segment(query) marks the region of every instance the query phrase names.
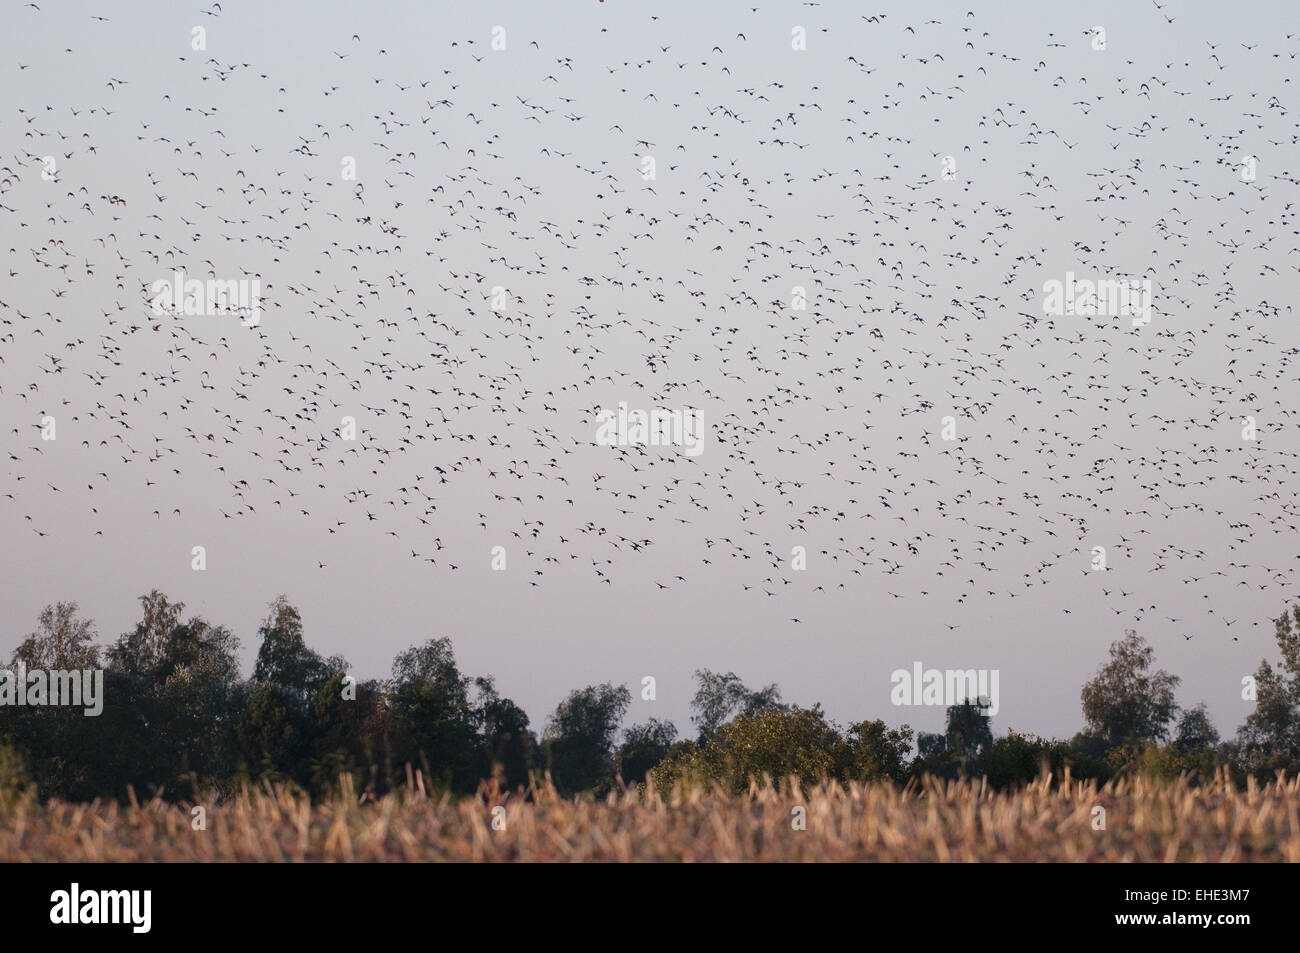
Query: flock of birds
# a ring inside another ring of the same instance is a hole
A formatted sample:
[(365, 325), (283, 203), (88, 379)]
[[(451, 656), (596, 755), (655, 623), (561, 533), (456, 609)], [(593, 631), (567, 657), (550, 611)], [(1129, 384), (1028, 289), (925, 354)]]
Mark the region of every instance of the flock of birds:
[[(832, 13), (815, 3), (745, 6), (724, 34), (605, 4), (560, 31), (488, 24), (430, 41), (422, 65), (362, 27), (316, 24), (295, 40), (294, 67), (243, 53), (228, 10), (213, 2), (187, 29), (71, 86), (51, 77), (87, 61), (75, 48), (36, 50), (9, 68), (0, 163), (0, 230), (9, 254), (0, 293), (0, 399), (7, 438), (0, 515), (18, 553), (108, 537), (128, 559), (131, 522), (232, 521), (251, 547), (284, 546), (281, 557), (326, 573), (340, 548), (450, 576), (487, 569), (499, 543), (514, 574), (538, 587), (623, 586), (648, 598), (721, 577), (754, 600), (856, 591), (950, 603), (955, 630), (965, 607), (1009, 603), (1050, 586), (1061, 612), (1112, 611), (1124, 624), (1148, 619), (1237, 638), (1227, 596), (1250, 595), (1264, 620), (1297, 597), (1298, 320), (1290, 298), (1300, 277), (1294, 75), (1300, 31), (1266, 29), (1256, 44), (1195, 35), (1161, 3), (1141, 28), (1178, 46), (1176, 57), (1103, 47), (1090, 23), (1009, 42), (974, 11), (912, 22), (891, 14)], [(634, 406), (699, 409), (708, 431), (699, 457), (668, 447), (595, 445), (596, 413), (623, 399)], [(1153, 322), (1044, 314), (1041, 287), (1066, 273), (1153, 281)], [(149, 288), (179, 269), (192, 279), (258, 279), (261, 322), (153, 312)], [(297, 539), (274, 540), (258, 533), (269, 513), (298, 520)], [(1179, 606), (1150, 594), (1155, 579), (1182, 586)], [(21, 16), (55, 16), (35, 2)]]

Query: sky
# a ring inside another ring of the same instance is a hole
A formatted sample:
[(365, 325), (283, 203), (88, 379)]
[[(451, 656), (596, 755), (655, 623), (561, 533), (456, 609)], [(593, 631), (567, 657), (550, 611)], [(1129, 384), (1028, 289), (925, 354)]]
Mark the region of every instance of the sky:
[[(731, 671), (844, 723), (871, 718), (937, 731), (943, 708), (893, 706), (890, 676), (898, 668), (997, 669), (1001, 696), (993, 727), (1065, 737), (1082, 727), (1078, 690), (1128, 628), (1149, 640), (1187, 707), (1203, 700), (1225, 736), (1249, 714), (1240, 680), (1276, 654), (1270, 622), (1300, 598), (1297, 570), (1297, 279), (1295, 61), (1300, 52), (1300, 11), (1293, 4), (1131, 3), (592, 3), (246, 4), (6, 4), (0, 56), (0, 230), (10, 267), (0, 278), (0, 409), (5, 437), (0, 508), (9, 653), (49, 602), (76, 600), (107, 643), (135, 624), (141, 595), (156, 588), (239, 635), (248, 672), (269, 602), (282, 592), (301, 610), (310, 646), (346, 657), (358, 678), (384, 677), (399, 650), (446, 635), (464, 672), (491, 675), (540, 727), (569, 690), (606, 680), (634, 690), (626, 723), (669, 718), (687, 735), (695, 669)], [(1044, 284), (1067, 276), (1150, 281), (1153, 318), (1044, 313)], [(191, 278), (258, 281), (261, 316), (156, 314), (149, 289), (179, 268)], [(598, 443), (598, 412), (619, 405), (700, 414), (703, 448)]]

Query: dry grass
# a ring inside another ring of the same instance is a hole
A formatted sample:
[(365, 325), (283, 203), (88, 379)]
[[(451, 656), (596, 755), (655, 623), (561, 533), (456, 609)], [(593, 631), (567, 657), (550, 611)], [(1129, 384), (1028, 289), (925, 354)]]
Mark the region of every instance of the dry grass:
[[(622, 792), (595, 803), (561, 799), (548, 787), (533, 792), (534, 800), (506, 799), (506, 830), (493, 830), (491, 807), (502, 802), (489, 788), (460, 801), (425, 796), (417, 789), (364, 804), (348, 794), (314, 807), (302, 796), (280, 789), (246, 792), (223, 803), (206, 805), (206, 831), (192, 830), (190, 806), (147, 803), (40, 804), (26, 796), (0, 802), (0, 861), (1119, 861), (1300, 861), (1300, 780), (1279, 781), (1238, 791), (1227, 783), (1158, 785), (1139, 779), (1099, 788), (1067, 779), (1056, 787), (1044, 782), (1013, 793), (994, 793), (975, 783), (932, 782), (902, 790), (886, 785), (825, 785), (801, 792), (797, 784), (754, 786), (746, 798), (698, 790), (670, 794)], [(792, 830), (793, 806), (806, 808), (806, 830)], [(1106, 808), (1106, 830), (1093, 830), (1093, 807)]]

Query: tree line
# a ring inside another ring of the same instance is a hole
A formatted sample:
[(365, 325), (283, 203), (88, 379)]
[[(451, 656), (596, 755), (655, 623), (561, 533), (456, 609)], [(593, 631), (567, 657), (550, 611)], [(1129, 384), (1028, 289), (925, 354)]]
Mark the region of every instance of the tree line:
[(466, 795), (491, 778), (502, 789), (519, 789), (548, 776), (562, 793), (601, 795), (620, 784), (719, 784), (738, 793), (760, 777), (905, 782), (925, 775), (983, 777), (996, 789), (1032, 781), (1044, 770), (1104, 781), (1126, 772), (1207, 778), (1225, 770), (1236, 782), (1300, 771), (1300, 605), (1275, 620), (1278, 665), (1263, 661), (1252, 679), (1255, 706), (1232, 740), (1221, 739), (1202, 704), (1182, 709), (1174, 697), (1180, 679), (1155, 667), (1154, 649), (1132, 630), (1111, 645), (1107, 660), (1080, 690), (1084, 728), (1069, 740), (1049, 739), (1014, 731), (995, 738), (983, 698), (948, 707), (944, 732), (925, 733), (875, 720), (837, 726), (820, 708), (785, 703), (776, 684), (752, 690), (735, 674), (698, 670), (691, 707), (695, 738), (679, 738), (676, 725), (656, 718), (624, 727), (632, 697), (629, 688), (608, 683), (572, 690), (537, 733), (522, 708), (499, 693), (491, 676), (470, 677), (459, 670), (449, 638), (431, 639), (396, 655), (389, 679), (354, 680), (343, 657), (323, 657), (306, 644), (300, 612), (282, 596), (270, 604), (251, 677), (240, 674), (238, 639), (226, 628), (184, 613), (184, 607), (156, 590), (141, 598), (142, 618), (107, 648), (96, 644), (93, 624), (70, 602), (47, 606), (9, 663), (30, 670), (103, 669), (105, 705), (97, 718), (77, 708), (33, 705), (0, 708), (0, 786), (33, 785), (41, 797), (80, 801), (135, 792), (173, 798), (227, 792), (265, 781), (294, 784), (318, 798), (332, 793), (343, 779), (374, 796), (411, 785)]

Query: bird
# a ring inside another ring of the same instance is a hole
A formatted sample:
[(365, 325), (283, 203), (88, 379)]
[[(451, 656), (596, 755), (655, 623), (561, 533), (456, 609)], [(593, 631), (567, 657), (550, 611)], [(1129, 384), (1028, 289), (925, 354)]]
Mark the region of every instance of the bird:
[[(11, 251), (0, 309), (0, 400), (10, 440), (0, 524), (37, 550), (56, 537), (82, 572), (133, 560), (170, 534), (179, 554), (199, 528), (274, 563), (284, 575), (363, 564), (421, 582), (411, 599), (492, 597), (491, 610), (530, 611), (536, 589), (573, 611), (608, 597), (631, 613), (708, 603), (781, 631), (819, 628), (808, 607), (836, 605), (856, 637), (883, 642), (904, 607), (949, 641), (968, 643), (984, 619), (1053, 619), (1016, 638), (1046, 641), (1130, 621), (1219, 644), (1261, 595), (1282, 602), (1295, 588), (1297, 357), (1290, 290), (1300, 269), (1294, 113), (1287, 101), (1295, 36), (1243, 26), (1242, 42), (1196, 37), (1158, 4), (1142, 11), (1154, 48), (1134, 62), (1089, 47), (1092, 31), (1005, 36), (990, 12), (904, 24), (886, 15), (829, 11), (799, 49), (752, 68), (748, 38), (790, 33), (775, 12), (749, 6), (724, 25), (690, 26), (701, 45), (688, 56), (669, 12), (576, 21), (600, 43), (560, 44), (557, 23), (504, 50), (461, 24), (430, 32), (433, 70), (368, 29), (296, 50), (289, 69), (237, 35), (218, 52), (145, 50), (149, 83), (126, 74), (112, 49), (71, 63), (44, 30), (14, 75), (15, 144), (0, 161), (0, 214)], [(1056, 310), (1043, 286), (1098, 284)], [(74, 14), (27, 3), (46, 25)], [(488, 554), (499, 544), (510, 556), (500, 572)], [(1256, 623), (1237, 631), (1253, 652)]]

